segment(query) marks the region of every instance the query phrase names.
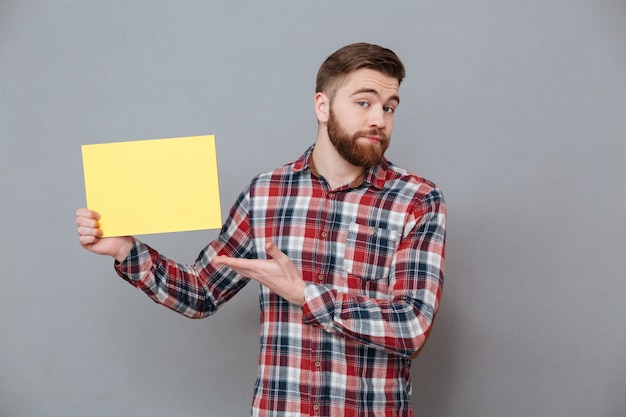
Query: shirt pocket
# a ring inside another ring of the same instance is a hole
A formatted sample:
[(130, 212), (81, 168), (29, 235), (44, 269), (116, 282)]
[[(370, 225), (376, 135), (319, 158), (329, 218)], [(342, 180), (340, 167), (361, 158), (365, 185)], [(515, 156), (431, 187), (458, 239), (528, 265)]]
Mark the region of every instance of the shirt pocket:
[(397, 246), (398, 234), (396, 230), (372, 227), (355, 223), (350, 223), (346, 235), (346, 240), (343, 261), (343, 270), (350, 274), (358, 276), (366, 280), (370, 280), (374, 281), (388, 278), (391, 263)]

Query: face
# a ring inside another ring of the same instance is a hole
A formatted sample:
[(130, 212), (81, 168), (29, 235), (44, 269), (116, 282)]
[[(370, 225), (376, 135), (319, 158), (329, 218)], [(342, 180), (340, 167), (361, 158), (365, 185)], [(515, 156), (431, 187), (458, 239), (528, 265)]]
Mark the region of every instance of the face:
[(379, 163), (384, 153), (388, 147), (393, 127), (393, 114), (399, 103), (398, 89), (399, 85), (398, 80), (377, 71), (368, 69), (361, 69), (348, 74), (342, 86), (338, 88), (334, 97), (330, 103), (327, 125), (329, 139), (343, 158), (353, 165), (366, 168)]

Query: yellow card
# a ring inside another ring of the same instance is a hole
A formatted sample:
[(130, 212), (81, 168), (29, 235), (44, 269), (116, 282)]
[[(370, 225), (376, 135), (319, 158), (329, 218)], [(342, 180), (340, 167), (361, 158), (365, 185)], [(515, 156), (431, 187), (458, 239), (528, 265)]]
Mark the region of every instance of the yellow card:
[(222, 224), (220, 205), (215, 136), (199, 136), (84, 145), (82, 151), (87, 207), (101, 214), (100, 225), (105, 237), (148, 234), (220, 228)]

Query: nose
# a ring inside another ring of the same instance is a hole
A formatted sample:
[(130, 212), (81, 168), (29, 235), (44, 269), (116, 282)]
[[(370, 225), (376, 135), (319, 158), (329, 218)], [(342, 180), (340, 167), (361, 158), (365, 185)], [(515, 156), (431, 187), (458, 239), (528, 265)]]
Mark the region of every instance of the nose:
[(370, 109), (369, 116), (369, 120), (368, 120), (370, 128), (376, 128), (383, 129), (385, 126), (385, 113), (384, 109), (380, 106), (374, 106)]

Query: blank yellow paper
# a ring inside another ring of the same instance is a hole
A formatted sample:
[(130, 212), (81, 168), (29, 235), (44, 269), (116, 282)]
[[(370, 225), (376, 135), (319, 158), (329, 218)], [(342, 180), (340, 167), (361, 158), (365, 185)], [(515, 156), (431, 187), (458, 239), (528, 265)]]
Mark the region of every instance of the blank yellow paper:
[(87, 206), (101, 214), (100, 225), (105, 237), (148, 234), (207, 229), (220, 228), (222, 224), (221, 216), (215, 139), (213, 135), (84, 145), (82, 150)]

